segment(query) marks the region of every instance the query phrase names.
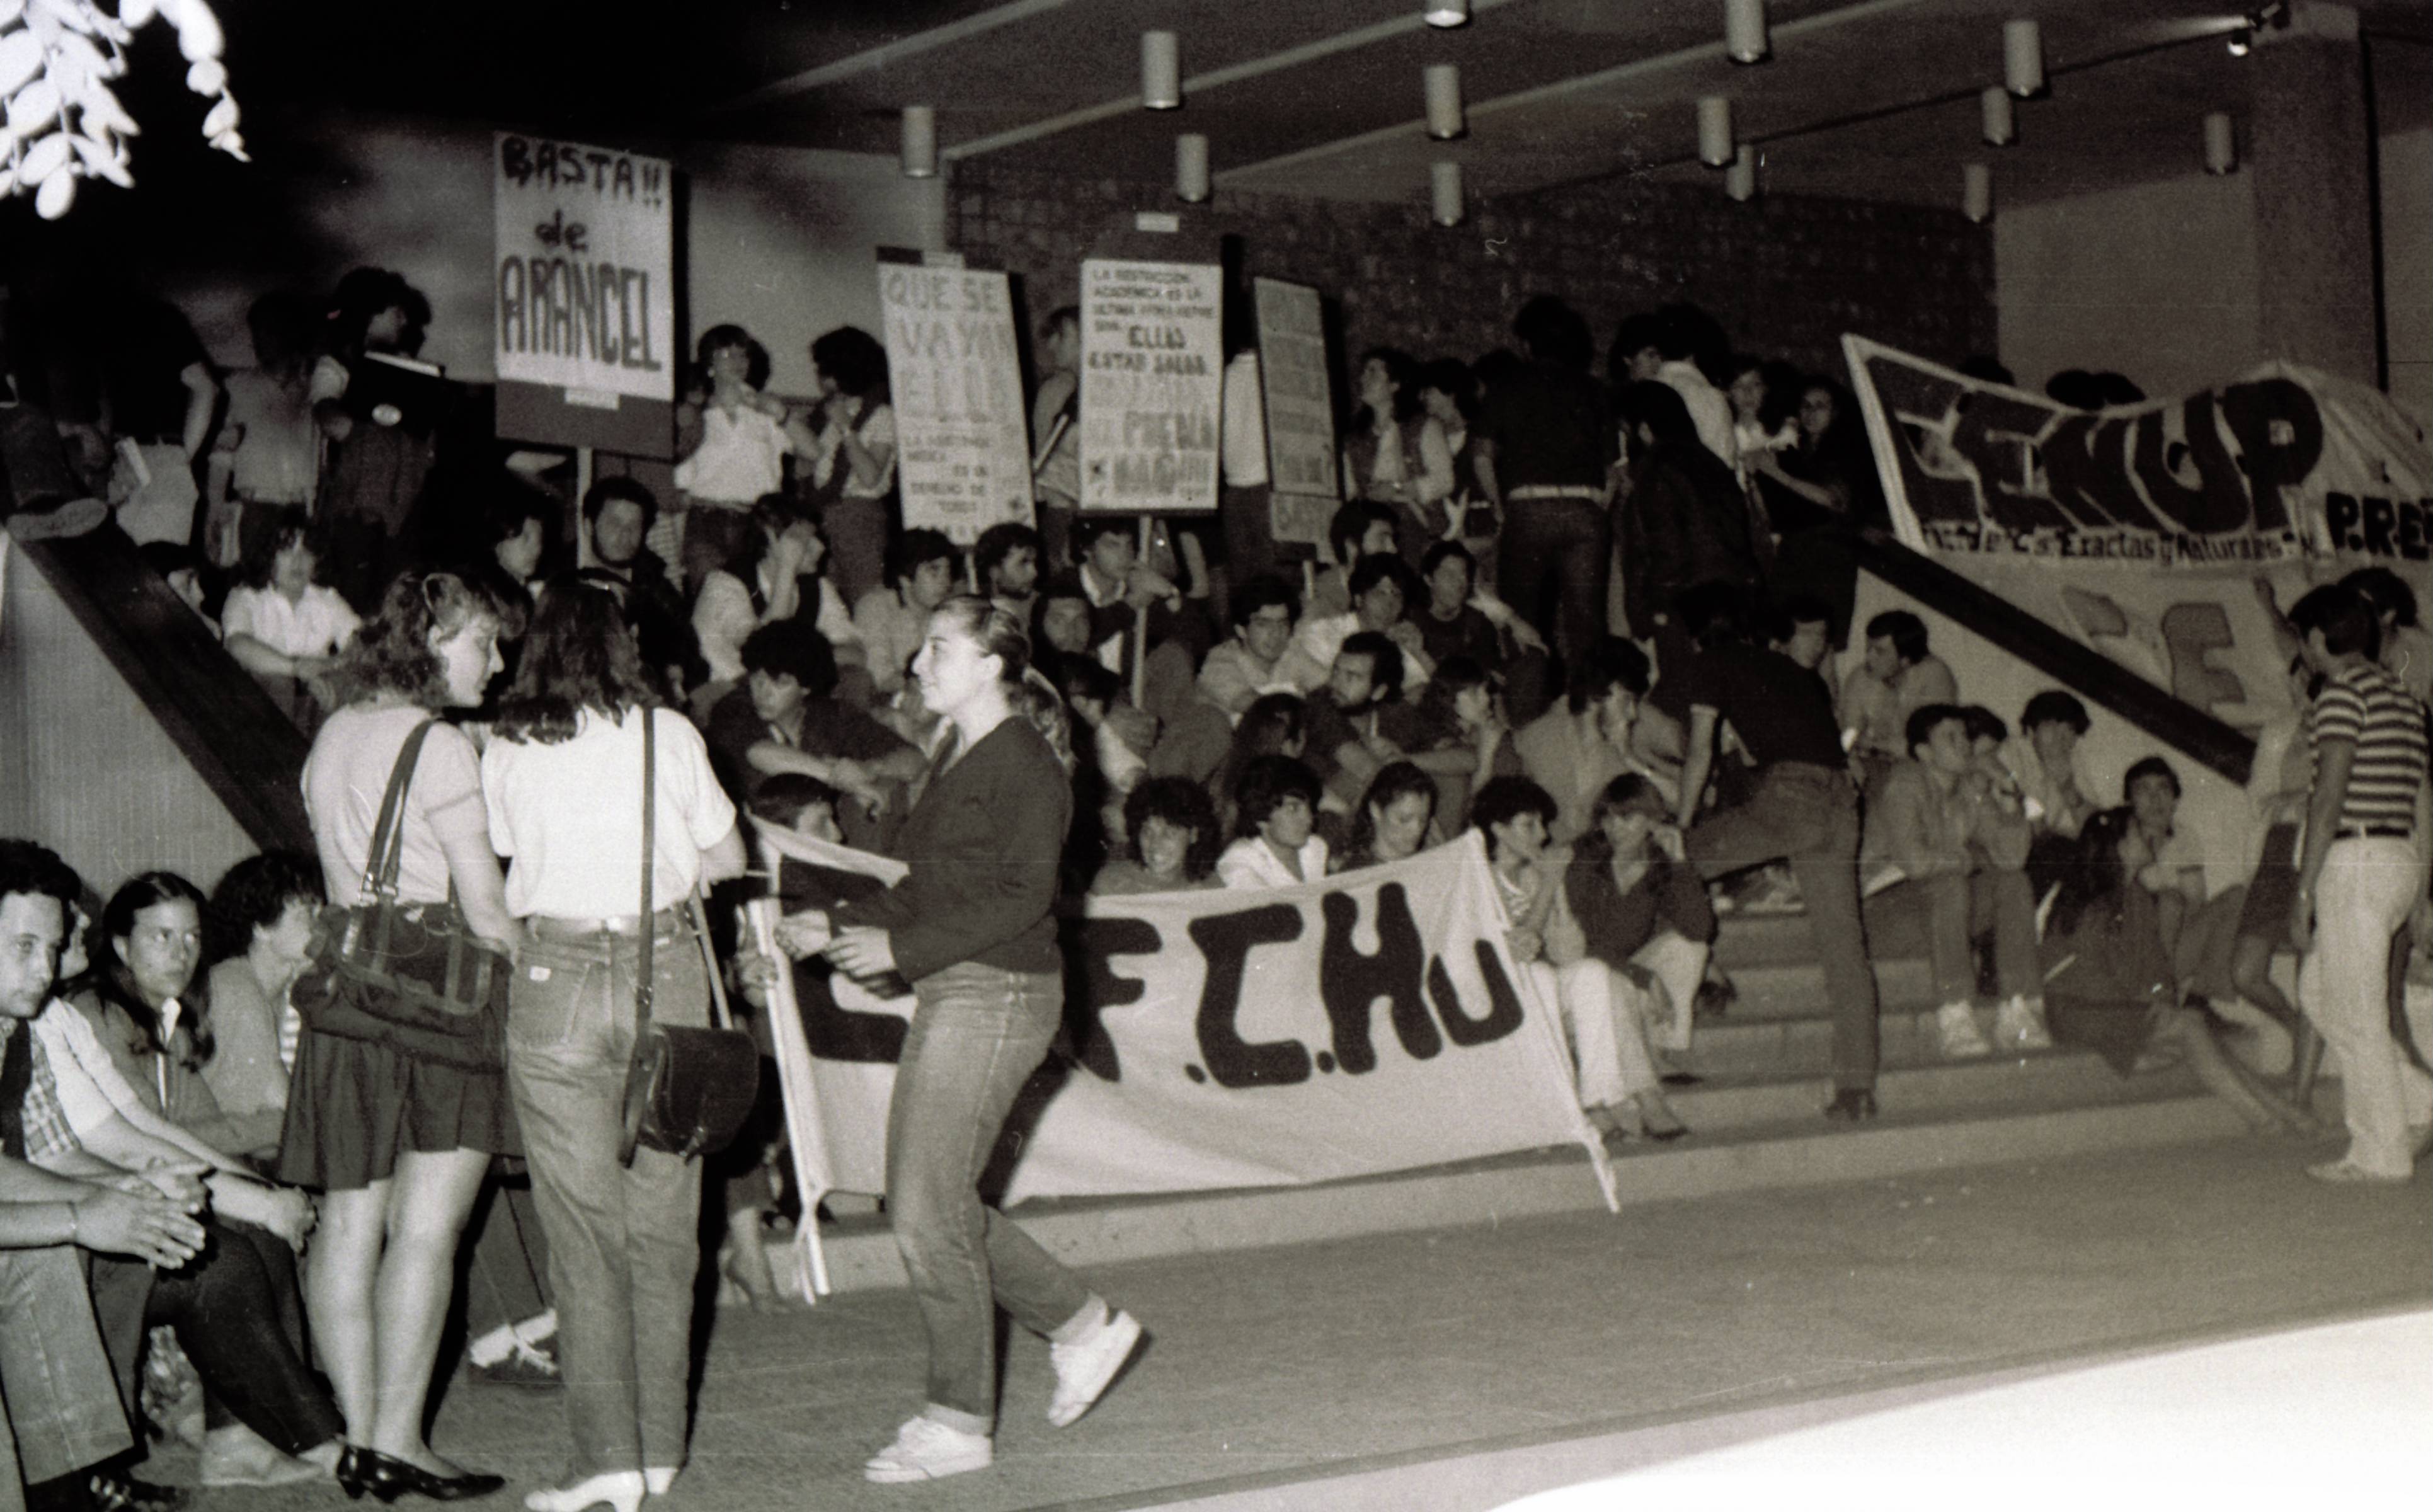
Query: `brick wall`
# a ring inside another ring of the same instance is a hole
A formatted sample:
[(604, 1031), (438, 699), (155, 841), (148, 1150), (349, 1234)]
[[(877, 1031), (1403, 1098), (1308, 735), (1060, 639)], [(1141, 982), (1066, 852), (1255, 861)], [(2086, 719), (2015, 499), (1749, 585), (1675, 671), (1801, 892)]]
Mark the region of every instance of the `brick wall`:
[[(1601, 353), (1623, 315), (1681, 298), (1711, 311), (1744, 349), (1841, 374), (1839, 334), (1853, 331), (1947, 363), (1996, 348), (1992, 237), (1952, 211), (1778, 195), (1736, 205), (1715, 185), (1611, 183), (1475, 204), (1464, 226), (1436, 228), (1421, 206), (1343, 204), (1219, 190), (1209, 206), (1179, 206), (1167, 187), (969, 163), (958, 165), (948, 198), (947, 243), (976, 264), (1020, 274), (1032, 315), (1078, 299), (1078, 263), (1092, 252), (1213, 261), (1217, 237), (1240, 236), (1246, 272), (1309, 282), (1338, 302), (1346, 353), (1386, 343), (1425, 357), (1477, 354), (1510, 343), (1509, 317), (1530, 294), (1558, 293), (1588, 315)], [(1182, 236), (1121, 236), (1137, 209), (1181, 212)]]

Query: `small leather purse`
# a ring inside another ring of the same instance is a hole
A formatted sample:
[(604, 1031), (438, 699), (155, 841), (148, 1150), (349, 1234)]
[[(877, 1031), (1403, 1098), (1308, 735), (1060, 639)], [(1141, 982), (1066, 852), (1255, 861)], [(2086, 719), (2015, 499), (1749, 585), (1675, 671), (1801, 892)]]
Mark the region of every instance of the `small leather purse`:
[(710, 1024), (706, 1028), (655, 1024), (651, 1015), (654, 989), (653, 885), (655, 793), (654, 710), (643, 713), (643, 822), (637, 996), (637, 1034), (624, 1094), (621, 1161), (630, 1166), (638, 1147), (647, 1147), (686, 1159), (716, 1153), (734, 1141), (756, 1102), (760, 1073), (760, 1053), (750, 1035), (732, 1027), (700, 898), (688, 899), (689, 921), (707, 971), (711, 994)]

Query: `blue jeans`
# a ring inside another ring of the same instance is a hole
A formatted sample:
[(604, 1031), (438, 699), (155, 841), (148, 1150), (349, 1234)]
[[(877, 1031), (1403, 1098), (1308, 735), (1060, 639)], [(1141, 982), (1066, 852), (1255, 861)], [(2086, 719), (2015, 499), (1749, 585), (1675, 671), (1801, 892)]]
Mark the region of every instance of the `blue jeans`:
[(1698, 821), (1685, 840), (1689, 858), (1708, 879), (1777, 858), (1787, 860), (1800, 887), (1810, 933), (1822, 965), (1832, 1016), (1832, 1070), (1836, 1090), (1873, 1090), (1879, 1062), (1879, 1007), (1874, 974), (1867, 956), (1857, 878), (1861, 825), (1858, 795), (1845, 772), (1803, 763), (1778, 763), (1763, 769), (1750, 801)]
[(89, 1294), (85, 1255), (72, 1247), (0, 1250), (0, 1394), (5, 1394), (7, 1410), (0, 1421), (0, 1439), (13, 1428), (16, 1464), (12, 1469), (0, 1454), (0, 1471), (12, 1474), (3, 1489), (12, 1493), (17, 1473), (29, 1485), (60, 1477), (125, 1453), (134, 1442)]
[[(624, 1087), (636, 1033), (637, 940), (603, 934), (578, 943), (526, 936), (513, 984), (506, 1033), (508, 1085), (523, 1132), (536, 1206), (547, 1242), (547, 1280), (558, 1315), (557, 1350), (565, 1388), (574, 1479), (613, 1471), (679, 1467), (684, 1459), (693, 1283), (700, 1265), (701, 1164), (644, 1147), (629, 1167), (619, 1164)], [(654, 943), (655, 1022), (697, 1028), (707, 1023), (708, 983), (703, 957), (688, 925), (663, 926)]]
[(927, 1390), (929, 1415), (970, 1433), (992, 1432), (995, 1393), (995, 1304), (1033, 1331), (1050, 1334), (1083, 1312), (1093, 1294), (1072, 1272), (978, 1195), (977, 1185), (1017, 1094), (1042, 1061), (1060, 1026), (1063, 984), (1059, 975), (1015, 973), (963, 961), (916, 982), (918, 1005), (899, 1062), (889, 1118), (886, 1194), (893, 1228), (928, 1337), (929, 1358)]
[(1498, 591), (1507, 606), (1545, 636), (1569, 667), (1607, 630), (1607, 587), (1611, 547), (1607, 512), (1591, 499), (1533, 498), (1508, 501), (1498, 559)]

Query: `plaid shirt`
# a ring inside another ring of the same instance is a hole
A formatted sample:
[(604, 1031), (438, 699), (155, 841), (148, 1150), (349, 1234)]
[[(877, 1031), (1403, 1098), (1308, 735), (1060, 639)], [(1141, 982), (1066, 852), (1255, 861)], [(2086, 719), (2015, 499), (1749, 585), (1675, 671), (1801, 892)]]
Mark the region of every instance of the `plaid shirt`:
[(15, 1019), (0, 1019), (0, 1044), (20, 1031), (28, 1035), (28, 1049), (32, 1055), (31, 1075), (23, 1105), (23, 1126), (26, 1160), (38, 1164), (80, 1146), (60, 1097), (58, 1085), (43, 1038)]

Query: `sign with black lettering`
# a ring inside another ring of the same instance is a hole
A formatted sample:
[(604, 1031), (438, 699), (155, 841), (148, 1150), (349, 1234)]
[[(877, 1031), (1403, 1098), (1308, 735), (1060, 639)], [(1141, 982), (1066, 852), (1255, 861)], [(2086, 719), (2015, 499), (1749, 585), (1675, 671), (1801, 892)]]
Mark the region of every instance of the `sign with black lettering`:
[(1951, 560), (2016, 558), (2154, 569), (2242, 568), (2312, 559), (2352, 567), (2379, 563), (2421, 581), (2433, 541), (2433, 443), (2425, 423), (2370, 387), (2290, 364), (2270, 363), (2221, 387), (2169, 400), (2087, 413), (2018, 389), (1985, 382), (1854, 335), (1843, 341), (1897, 530), (1904, 542)]
[(1222, 367), (1220, 315), (1221, 269), (1216, 265), (1090, 259), (1082, 263), (1082, 366), (1080, 382), (1080, 510), (1093, 513), (1214, 512), (1217, 506)]
[(671, 167), (668, 161), (593, 145), (495, 132), (493, 185), (495, 242), (494, 359), (500, 384), (500, 434), (518, 439), (601, 447), (664, 458), (671, 450), (675, 382), (684, 357), (675, 349)]
[[(1005, 1198), (1151, 1193), (1319, 1181), (1579, 1142), (1612, 1200), (1602, 1147), (1577, 1105), (1566, 1045), (1542, 977), (1509, 955), (1506, 917), (1475, 833), (1406, 860), (1292, 888), (1094, 898), (1064, 931), (1075, 1053), (1034, 1079)], [(816, 960), (795, 963), (784, 986), (802, 1023), (800, 1061), (784, 1071), (806, 1191), (882, 1192), (888, 1101), (913, 1000), (839, 977)], [(781, 857), (780, 888), (816, 898), (819, 874), (859, 868), (877, 877), (894, 864), (764, 827), (764, 839)]]
[(1003, 522), (1032, 523), (1033, 506), (1025, 414), (1007, 275), (1003, 273), (927, 264), (917, 255), (882, 251), (877, 271), (891, 392), (898, 436), (898, 472), (903, 526), (934, 528), (967, 548), (989, 527)]

